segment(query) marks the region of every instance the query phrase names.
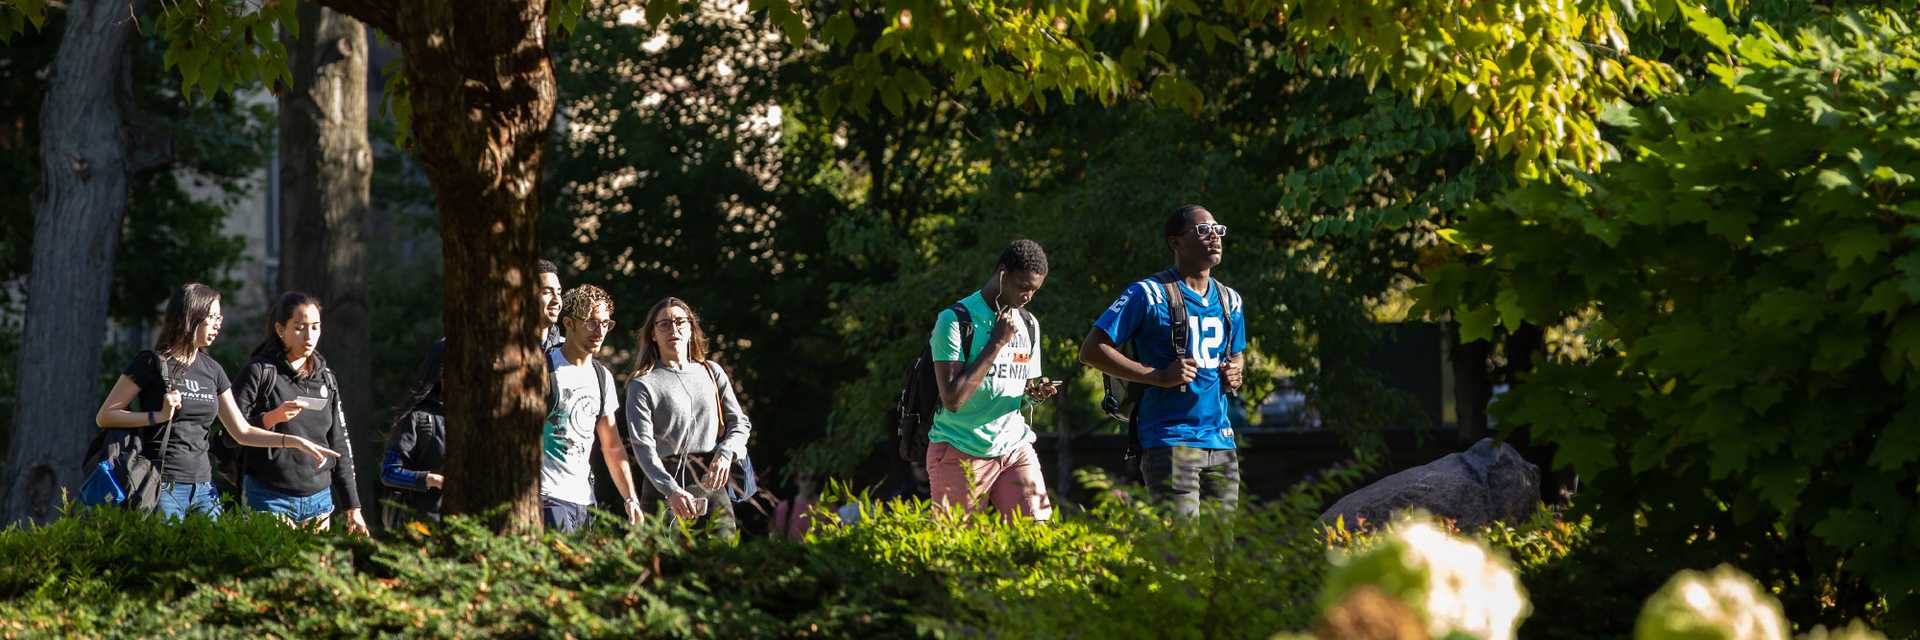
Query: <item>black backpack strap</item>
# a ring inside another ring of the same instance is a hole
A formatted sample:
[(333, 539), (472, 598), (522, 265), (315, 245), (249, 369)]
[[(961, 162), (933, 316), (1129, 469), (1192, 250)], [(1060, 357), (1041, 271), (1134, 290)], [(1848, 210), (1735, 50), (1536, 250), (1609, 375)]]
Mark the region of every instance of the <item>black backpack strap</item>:
[(1176, 271), (1169, 269), (1156, 275), (1156, 279), (1162, 287), (1166, 300), (1166, 305), (1169, 312), (1170, 338), (1176, 359), (1190, 356), (1188, 349), (1189, 340), (1188, 329), (1188, 312), (1179, 283), (1179, 277)]
[[(612, 388), (611, 375), (610, 370), (596, 359), (592, 360), (596, 371), (600, 393), (604, 395), (609, 393), (608, 389)], [(601, 397), (601, 407), (604, 407), (607, 399), (606, 397)], [(619, 390), (613, 389), (611, 393), (617, 394)]]
[[(242, 407), (244, 419), (256, 415), (260, 416), (262, 429), (265, 424), (264, 414), (280, 404), (273, 398), (276, 388), (275, 381), (279, 374), (276, 364), (265, 362), (255, 361), (248, 364), (249, 378), (254, 387), (252, 407)], [(280, 450), (276, 448), (267, 448), (257, 453), (251, 453), (241, 450), (236, 457), (244, 457), (250, 455), (263, 455), (269, 460), (277, 460)], [(234, 462), (242, 467), (235, 473), (244, 473), (244, 463)]]
[(1022, 306), (1019, 310), (1025, 321), (1029, 332), (1030, 346), (1030, 355), (1036, 358), (1040, 357), (1040, 337), (1037, 318), (1029, 311)]
[(557, 365), (554, 355), (554, 350), (562, 348), (557, 346), (543, 350), (543, 361), (545, 369), (548, 374), (548, 391), (547, 395), (548, 403), (547, 413), (550, 414), (559, 404), (559, 397), (557, 380), (555, 376)]
[(974, 326), (970, 312), (963, 302), (957, 302), (947, 308), (954, 313), (957, 325), (961, 332), (961, 342), (960, 346), (961, 358), (960, 362), (963, 367), (970, 362), (973, 356), (970, 352), (973, 348), (972, 344), (974, 336)]

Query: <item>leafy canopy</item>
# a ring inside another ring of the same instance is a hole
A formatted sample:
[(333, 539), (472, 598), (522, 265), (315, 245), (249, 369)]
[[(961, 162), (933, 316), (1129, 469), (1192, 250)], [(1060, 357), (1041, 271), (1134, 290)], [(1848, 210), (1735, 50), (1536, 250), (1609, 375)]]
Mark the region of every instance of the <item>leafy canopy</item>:
[(1838, 610), (1860, 611), (1880, 592), (1906, 629), (1919, 621), (1920, 561), (1911, 542), (1920, 529), (1920, 342), (1920, 185), (1920, 36), (1893, 13), (1848, 16), (1785, 35), (1763, 24), (1737, 38), (1711, 18), (1689, 11), (1688, 18), (1720, 54), (1705, 87), (1607, 118), (1623, 134), (1623, 160), (1582, 178), (1584, 190), (1535, 182), (1467, 216), (1454, 239), (1476, 256), (1430, 270), (1421, 298), (1429, 310), (1451, 310), (1466, 336), (1488, 336), (1492, 324), (1551, 323), (1595, 308), (1601, 316), (1585, 330), (1595, 358), (1546, 364), (1498, 405), (1503, 421), (1559, 445), (1558, 465), (1575, 469), (1615, 532), (1642, 529), (1656, 544), (1708, 546), (1727, 558), (1743, 553), (1775, 583), (1818, 592), (1789, 602), (1837, 601)]

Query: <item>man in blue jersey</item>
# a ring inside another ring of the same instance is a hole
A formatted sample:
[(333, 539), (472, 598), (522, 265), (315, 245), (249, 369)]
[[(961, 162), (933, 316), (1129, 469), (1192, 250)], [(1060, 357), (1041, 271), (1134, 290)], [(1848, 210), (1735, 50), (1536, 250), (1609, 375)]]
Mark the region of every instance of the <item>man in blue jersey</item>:
[[(1228, 412), (1229, 396), (1243, 381), (1242, 357), (1246, 344), (1242, 300), (1236, 292), (1211, 278), (1211, 270), (1221, 262), (1225, 230), (1203, 206), (1187, 205), (1175, 209), (1163, 224), (1163, 236), (1174, 257), (1174, 268), (1131, 284), (1097, 320), (1081, 346), (1080, 361), (1105, 373), (1144, 386), (1132, 416), (1143, 452), (1141, 466), (1144, 479), (1157, 497), (1171, 501), (1179, 514), (1193, 515), (1205, 499), (1230, 510), (1238, 502), (1239, 464)], [(1184, 344), (1175, 345), (1178, 316), (1172, 303), (1184, 307)], [(1131, 344), (1131, 357), (1119, 347)]]

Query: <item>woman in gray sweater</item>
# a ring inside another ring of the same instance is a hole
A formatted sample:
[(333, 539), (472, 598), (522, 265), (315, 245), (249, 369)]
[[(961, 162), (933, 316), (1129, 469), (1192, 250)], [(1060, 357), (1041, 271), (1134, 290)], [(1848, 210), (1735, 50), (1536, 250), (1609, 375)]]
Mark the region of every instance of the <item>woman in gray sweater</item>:
[(634, 372), (629, 377), (624, 408), (632, 451), (647, 480), (641, 487), (645, 508), (656, 511), (663, 500), (681, 522), (704, 522), (722, 537), (737, 537), (737, 528), (726, 490), (733, 462), (745, 456), (751, 423), (741, 409), (726, 371), (708, 358), (707, 340), (697, 317), (685, 301), (669, 296), (652, 307), (642, 328)]

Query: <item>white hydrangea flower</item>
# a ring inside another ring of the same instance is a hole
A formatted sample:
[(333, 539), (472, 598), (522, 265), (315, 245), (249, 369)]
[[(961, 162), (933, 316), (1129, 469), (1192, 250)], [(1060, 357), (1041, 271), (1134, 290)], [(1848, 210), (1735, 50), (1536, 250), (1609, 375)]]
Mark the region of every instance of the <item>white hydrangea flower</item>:
[(1848, 626), (1838, 629), (1830, 630), (1823, 626), (1817, 627), (1806, 635), (1802, 636), (1802, 640), (1887, 640), (1887, 636), (1872, 629), (1864, 623), (1858, 620), (1853, 620)]
[(1339, 567), (1329, 576), (1328, 603), (1337, 602), (1356, 586), (1372, 585), (1416, 608), (1424, 616), (1430, 636), (1438, 638), (1461, 634), (1481, 640), (1513, 640), (1521, 621), (1531, 612), (1527, 596), (1507, 561), (1478, 541), (1451, 535), (1434, 523), (1431, 518), (1422, 514), (1400, 520), (1385, 535), (1385, 540), (1376, 548), (1337, 560)]
[(1709, 573), (1688, 570), (1679, 572), (1648, 600), (1636, 622), (1635, 639), (1643, 640), (1788, 640), (1789, 629), (1781, 604), (1752, 577), (1728, 565), (1721, 565)]

